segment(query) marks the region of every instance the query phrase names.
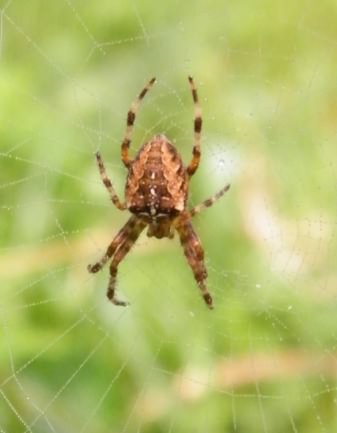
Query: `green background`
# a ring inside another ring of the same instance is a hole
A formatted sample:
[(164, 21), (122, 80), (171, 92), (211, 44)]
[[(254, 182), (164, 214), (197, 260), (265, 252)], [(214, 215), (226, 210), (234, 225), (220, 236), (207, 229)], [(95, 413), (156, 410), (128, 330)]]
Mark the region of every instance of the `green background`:
[[(59, 2), (13, 0), (1, 3), (0, 28), (0, 368), (0, 433), (169, 432), (285, 432), (304, 433), (331, 432), (337, 429), (336, 227), (337, 9), (335, 1), (282, 1), (139, 2), (66, 0)], [(121, 198), (126, 172), (120, 160), (120, 144), (124, 133), (126, 114), (132, 100), (153, 75), (159, 80), (140, 108), (133, 135), (132, 154), (155, 133), (164, 133), (173, 141), (187, 164), (193, 144), (193, 107), (187, 77), (190, 73), (196, 80), (203, 111), (202, 164), (190, 183), (190, 205), (199, 203), (230, 181), (232, 188), (216, 205), (194, 218), (194, 226), (204, 245), (209, 276), (208, 285), (214, 297), (215, 311), (206, 310), (178, 241), (149, 239), (144, 234), (119, 268), (119, 295), (133, 304), (127, 309), (113, 307), (105, 297), (109, 269), (89, 276), (86, 266), (98, 259), (128, 216), (113, 207), (100, 180), (93, 153), (100, 149), (110, 176)]]

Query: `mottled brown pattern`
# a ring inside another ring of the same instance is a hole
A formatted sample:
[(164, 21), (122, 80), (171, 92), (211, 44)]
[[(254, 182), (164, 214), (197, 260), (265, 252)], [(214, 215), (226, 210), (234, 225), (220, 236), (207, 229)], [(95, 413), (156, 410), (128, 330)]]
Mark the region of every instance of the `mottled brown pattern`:
[(165, 237), (172, 238), (177, 230), (183, 250), (205, 302), (209, 308), (213, 308), (213, 301), (206, 285), (207, 272), (204, 261), (204, 252), (199, 239), (192, 226), (191, 218), (205, 208), (210, 206), (217, 200), (230, 188), (228, 184), (212, 197), (189, 210), (187, 206), (189, 180), (198, 168), (201, 154), (200, 149), (200, 135), (202, 124), (201, 109), (199, 103), (197, 91), (192, 77), (188, 77), (192, 93), (195, 108), (193, 157), (189, 165), (185, 168), (182, 160), (177, 150), (165, 135), (161, 134), (155, 136), (141, 147), (133, 161), (129, 157), (129, 151), (132, 129), (140, 103), (142, 99), (155, 82), (154, 78), (150, 80), (133, 103), (127, 115), (126, 130), (121, 149), (123, 162), (128, 169), (128, 174), (125, 187), (125, 202), (121, 203), (106, 172), (100, 153), (96, 153), (97, 163), (102, 181), (108, 191), (112, 201), (118, 209), (123, 210), (128, 209), (132, 215), (124, 226), (118, 233), (108, 247), (103, 257), (96, 264), (87, 266), (90, 273), (96, 273), (112, 258), (110, 269), (110, 278), (107, 293), (108, 299), (116, 305), (126, 306), (128, 302), (120, 301), (116, 296), (116, 282), (118, 266), (132, 247), (143, 230), (148, 227), (147, 236), (159, 238)]
[(187, 200), (188, 184), (188, 179), (181, 158), (174, 147), (164, 135), (157, 135), (140, 149), (130, 168), (127, 179), (125, 193), (127, 207), (133, 214), (147, 214), (150, 218), (156, 215), (167, 216), (175, 215), (184, 209)]

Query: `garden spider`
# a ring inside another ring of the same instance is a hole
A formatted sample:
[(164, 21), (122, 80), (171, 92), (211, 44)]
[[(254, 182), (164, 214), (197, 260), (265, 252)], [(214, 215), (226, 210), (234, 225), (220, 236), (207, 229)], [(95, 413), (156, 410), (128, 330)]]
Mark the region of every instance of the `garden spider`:
[(132, 130), (136, 115), (142, 99), (155, 82), (155, 78), (151, 79), (128, 110), (126, 132), (121, 147), (121, 158), (128, 171), (125, 189), (125, 203), (120, 201), (108, 176), (100, 152), (95, 153), (101, 178), (108, 191), (113, 204), (120, 210), (129, 210), (132, 215), (107, 248), (106, 253), (97, 263), (88, 266), (89, 272), (96, 273), (112, 258), (107, 296), (113, 304), (124, 306), (129, 304), (116, 298), (116, 280), (118, 265), (130, 250), (145, 227), (148, 226), (147, 236), (153, 236), (159, 239), (165, 237), (172, 238), (177, 230), (184, 253), (191, 268), (204, 300), (209, 308), (213, 308), (212, 298), (205, 283), (207, 272), (204, 261), (204, 252), (199, 239), (192, 226), (191, 218), (205, 208), (210, 206), (224, 194), (229, 188), (229, 184), (212, 197), (191, 209), (187, 209), (189, 181), (198, 168), (201, 154), (200, 149), (200, 137), (202, 125), (201, 108), (199, 104), (197, 90), (191, 76), (188, 77), (194, 103), (194, 139), (193, 156), (189, 165), (185, 167), (178, 152), (171, 142), (162, 134), (156, 135), (142, 146), (133, 160), (129, 156), (129, 150)]

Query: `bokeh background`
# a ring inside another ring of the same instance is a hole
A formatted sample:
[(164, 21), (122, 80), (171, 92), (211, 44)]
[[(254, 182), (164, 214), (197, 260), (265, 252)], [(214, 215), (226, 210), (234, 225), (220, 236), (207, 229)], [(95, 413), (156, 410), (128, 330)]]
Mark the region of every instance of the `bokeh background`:
[[(0, 27), (0, 433), (229, 432), (312, 433), (337, 431), (337, 325), (336, 218), (337, 70), (337, 8), (335, 0), (271, 2), (267, 0), (188, 2), (62, 0), (57, 2), (8, 0), (1, 2)], [(100, 149), (118, 193), (122, 197), (126, 172), (120, 160), (120, 144), (130, 103), (149, 78), (156, 75), (159, 81), (144, 101), (136, 121), (132, 153), (155, 133), (164, 132), (175, 143), (187, 164), (191, 156), (193, 108), (186, 75), (193, 74), (198, 86), (204, 117), (202, 165), (191, 183), (190, 204), (197, 204), (230, 181), (232, 188), (221, 201), (195, 218), (194, 225), (204, 245), (209, 273), (208, 286), (214, 297), (215, 311), (206, 310), (177, 240), (157, 240), (142, 236), (119, 268), (119, 295), (133, 304), (127, 309), (113, 307), (105, 298), (109, 269), (93, 276), (87, 273), (86, 265), (98, 259), (128, 216), (112, 206), (98, 175), (93, 153)]]

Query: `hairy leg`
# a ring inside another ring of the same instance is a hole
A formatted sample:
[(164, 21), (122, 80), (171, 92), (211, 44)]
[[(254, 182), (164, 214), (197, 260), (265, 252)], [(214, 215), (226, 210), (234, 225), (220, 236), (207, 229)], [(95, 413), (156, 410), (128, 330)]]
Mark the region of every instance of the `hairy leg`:
[(190, 75), (188, 78), (192, 93), (194, 104), (194, 138), (193, 157), (187, 169), (188, 176), (192, 176), (196, 171), (199, 165), (201, 155), (200, 140), (202, 125), (202, 115), (196, 87), (192, 77)]
[(100, 176), (102, 180), (102, 181), (109, 193), (110, 197), (111, 200), (116, 207), (121, 210), (125, 210), (126, 209), (126, 205), (121, 203), (115, 191), (111, 181), (108, 176), (101, 156), (99, 152), (97, 152), (95, 156), (96, 156), (96, 159), (99, 170)]
[(88, 265), (88, 271), (91, 273), (96, 273), (101, 270), (106, 263), (113, 255), (119, 246), (122, 245), (135, 228), (137, 222), (137, 218), (135, 216), (131, 216), (130, 218), (120, 231), (117, 234), (111, 243), (108, 247), (105, 254), (103, 256), (98, 262), (93, 265)]
[(204, 261), (204, 252), (200, 241), (192, 226), (189, 220), (179, 223), (176, 228), (179, 234), (181, 244), (183, 247), (185, 255), (194, 275), (194, 277), (201, 291), (204, 300), (208, 307), (208, 308), (213, 309), (212, 297), (208, 291), (205, 281), (207, 277), (207, 272)]
[(131, 141), (131, 137), (133, 126), (136, 116), (138, 110), (141, 102), (144, 97), (150, 88), (152, 87), (156, 80), (155, 78), (152, 78), (143, 89), (136, 99), (131, 105), (127, 115), (127, 123), (125, 135), (121, 147), (121, 152), (122, 160), (125, 166), (128, 168), (131, 162), (129, 158), (129, 149)]
[(189, 215), (192, 217), (197, 214), (201, 212), (204, 209), (211, 206), (218, 200), (229, 190), (231, 184), (227, 184), (227, 185), (211, 197), (194, 207), (189, 211)]
[(110, 267), (110, 278), (108, 287), (107, 292), (107, 296), (110, 301), (114, 304), (120, 306), (125, 306), (128, 304), (126, 302), (118, 300), (115, 295), (116, 289), (116, 283), (118, 267), (119, 264), (130, 250), (145, 227), (147, 225), (143, 222), (138, 219), (133, 229), (129, 233), (122, 244), (120, 244), (112, 260)]

